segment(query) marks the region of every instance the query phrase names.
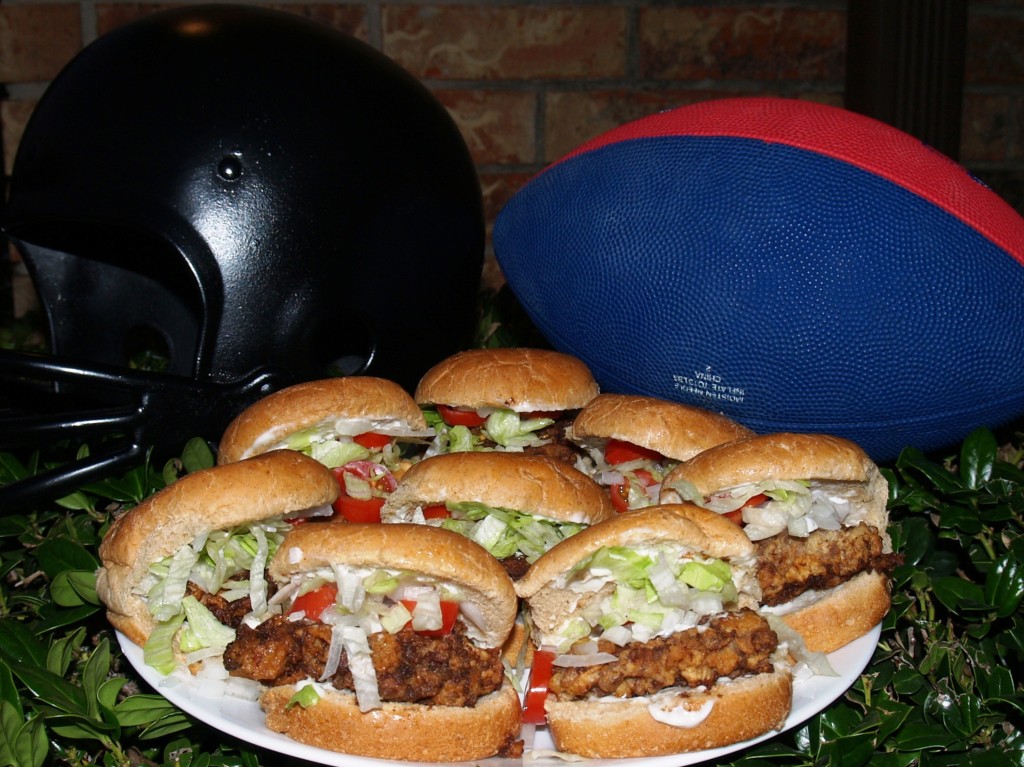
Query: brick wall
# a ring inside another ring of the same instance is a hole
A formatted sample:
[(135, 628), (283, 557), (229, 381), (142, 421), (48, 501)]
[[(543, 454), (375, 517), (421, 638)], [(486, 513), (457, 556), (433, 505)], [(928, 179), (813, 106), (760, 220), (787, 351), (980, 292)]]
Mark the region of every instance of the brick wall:
[[(807, 98), (842, 106), (845, 73), (846, 7), (844, 0), (792, 0), (756, 3), (731, 0), (533, 0), (356, 0), (346, 3), (279, 3), (272, 6), (324, 22), (368, 41), (427, 83), (454, 115), (478, 164), (489, 222), (513, 192), (536, 171), (592, 135), (664, 107), (728, 95), (777, 95)], [(1024, 212), (1024, 0), (975, 0), (969, 7), (960, 161)], [(18, 139), (35, 100), (64, 63), (85, 44), (121, 24), (170, 4), (45, 0), (4, 0), (0, 7), (0, 82), (5, 86), (0, 107), (4, 172), (8, 175)], [(500, 279), (491, 263), (487, 279)]]

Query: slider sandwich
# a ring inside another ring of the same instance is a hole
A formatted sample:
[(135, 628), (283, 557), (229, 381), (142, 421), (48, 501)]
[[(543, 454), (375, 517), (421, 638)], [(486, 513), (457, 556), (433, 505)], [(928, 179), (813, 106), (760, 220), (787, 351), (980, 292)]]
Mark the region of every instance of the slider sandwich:
[(517, 594), (526, 601), (534, 628), (535, 651), (523, 718), (528, 724), (546, 722), (557, 750), (594, 758), (650, 756), (707, 749), (744, 741), (782, 727), (792, 705), (792, 681), (787, 650), (765, 618), (755, 611), (757, 585), (752, 576), (753, 546), (737, 527), (713, 513), (688, 505), (647, 507), (588, 528), (547, 552), (516, 585)]
[(754, 542), (763, 609), (777, 614), (802, 636), (809, 650), (828, 653), (865, 634), (883, 618), (890, 608), (890, 574), (903, 558), (893, 553), (888, 533), (887, 482), (869, 457), (853, 442), (829, 435), (781, 433), (758, 436), (712, 448), (681, 464), (666, 477), (661, 499), (688, 501), (711, 510), (734, 522)]
[(513, 625), (517, 607), (512, 583), (497, 561), (481, 548), (450, 531), (411, 525), (355, 525), (337, 521), (296, 528), (274, 557), (268, 569), (282, 599), (284, 614), (241, 626), (236, 640), (225, 650), (225, 666), (231, 674), (258, 681), (266, 688), (260, 699), (268, 727), (306, 744), (345, 753), (387, 759), (453, 762), (521, 752), (519, 696), (505, 675), (500, 649)]
[(144, 650), (144, 661), (165, 675), (181, 665), (193, 666), (207, 659), (218, 660), (244, 619), (265, 616), (279, 610), (265, 576), (266, 565), (294, 525), (315, 516), (329, 516), (339, 488), (328, 470), (314, 460), (292, 451), (275, 451), (228, 465), (211, 468), (184, 476), (113, 521), (100, 546), (96, 589), (112, 625)]
[(555, 545), (586, 527), (614, 516), (612, 504), (600, 487), (586, 475), (564, 462), (542, 455), (493, 452), (470, 452), (438, 455), (426, 458), (411, 468), (384, 504), (381, 514), (382, 521), (424, 524), (452, 530), (479, 544), (499, 560), (514, 580), (522, 576), (533, 562)]
[(219, 444), (218, 464), (226, 464), (273, 449), (292, 449), (312, 457), (332, 470), (342, 489), (334, 506), (336, 513), (352, 522), (379, 522), (379, 512), (384, 498), (397, 485), (397, 480), (409, 465), (419, 459), (434, 435), (412, 397), (397, 384), (386, 379), (364, 376), (352, 376), (326, 379), (297, 384), (264, 397), (238, 415), (227, 428)]
[(427, 453), (432, 454), (481, 450), (543, 453), (572, 463), (576, 452), (564, 438), (564, 428), (579, 409), (597, 395), (599, 388), (588, 367), (576, 357), (551, 350), (526, 348), (493, 348), (462, 351), (438, 363), (425, 374), (417, 385), (413, 396), (438, 434)]
[(672, 468), (702, 451), (722, 443), (751, 436), (754, 432), (722, 415), (712, 411), (648, 396), (601, 393), (583, 407), (566, 431), (566, 438), (581, 448), (575, 465), (607, 488), (616, 509), (621, 512), (658, 504), (662, 480)]

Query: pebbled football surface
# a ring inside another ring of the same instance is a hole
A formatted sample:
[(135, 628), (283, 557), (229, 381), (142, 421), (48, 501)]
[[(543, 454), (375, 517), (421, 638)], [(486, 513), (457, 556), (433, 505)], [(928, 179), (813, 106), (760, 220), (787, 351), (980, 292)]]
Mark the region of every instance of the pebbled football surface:
[(498, 264), (527, 313), (555, 348), (577, 355), (590, 366), (603, 390), (663, 397), (719, 410), (757, 431), (823, 431), (854, 439), (878, 460), (890, 459), (908, 444), (928, 451), (954, 444), (977, 425), (1000, 426), (1024, 412), (1024, 219), (959, 166), (900, 131), (842, 109), (784, 99), (732, 99), (684, 107), (637, 121), (589, 142), (539, 174), (512, 198), (497, 218), (493, 239)]

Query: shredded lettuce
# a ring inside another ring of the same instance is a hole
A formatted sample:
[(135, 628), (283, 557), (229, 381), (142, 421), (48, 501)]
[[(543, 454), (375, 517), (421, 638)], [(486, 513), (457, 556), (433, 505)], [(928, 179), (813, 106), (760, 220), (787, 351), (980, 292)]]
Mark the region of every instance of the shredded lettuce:
[(507, 448), (520, 448), (536, 445), (541, 443), (535, 432), (552, 424), (554, 420), (550, 418), (542, 418), (522, 419), (518, 413), (504, 408), (496, 410), (489, 415), (483, 427), (484, 434), (497, 444)]
[(318, 703), (321, 697), (314, 684), (306, 684), (299, 687), (286, 704), (285, 708), (288, 709), (296, 705), (298, 705), (304, 709), (309, 707)]
[(185, 614), (183, 612), (154, 627), (143, 649), (143, 658), (145, 663), (160, 673), (166, 675), (174, 671), (178, 664), (173, 650), (173, 639), (184, 622)]
[(566, 587), (577, 592), (603, 592), (608, 583), (614, 587), (602, 596), (585, 603), (584, 607), (542, 640), (564, 650), (574, 641), (595, 631), (598, 637), (609, 631), (609, 640), (622, 645), (631, 638), (642, 641), (697, 624), (701, 616), (721, 612), (738, 598), (731, 567), (724, 560), (695, 558), (692, 553), (671, 547), (655, 547), (639, 550), (623, 546), (608, 546), (599, 549), (579, 562), (566, 577)]
[(235, 639), (235, 630), (220, 623), (210, 610), (193, 596), (189, 595), (182, 602), (182, 608), (187, 622), (181, 628), (181, 633), (179, 637), (179, 647), (181, 651), (187, 653), (206, 648), (224, 648)]
[(443, 521), (441, 526), (459, 533), (475, 541), (500, 560), (520, 553), (531, 563), (556, 544), (582, 530), (586, 526), (580, 523), (561, 522), (510, 509), (492, 507), (478, 502), (462, 502), (445, 504), (452, 517)]

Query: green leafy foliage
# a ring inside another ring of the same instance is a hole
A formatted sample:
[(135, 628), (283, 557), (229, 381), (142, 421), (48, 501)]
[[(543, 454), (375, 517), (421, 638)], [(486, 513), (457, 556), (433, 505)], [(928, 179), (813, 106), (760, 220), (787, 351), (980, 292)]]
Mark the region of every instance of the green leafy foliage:
[[(893, 608), (884, 625), (881, 640), (865, 672), (842, 698), (795, 730), (737, 754), (731, 764), (740, 767), (780, 765), (909, 767), (1024, 765), (1024, 692), (1020, 678), (1024, 672), (1024, 471), (1020, 446), (999, 446), (990, 431), (972, 433), (956, 457), (939, 463), (909, 449), (885, 472), (890, 482), (891, 537), (906, 561), (894, 574)], [(118, 515), (186, 473), (212, 465), (214, 459), (204, 441), (196, 439), (183, 447), (181, 456), (157, 470), (147, 462), (122, 476), (87, 486), (49, 508), (0, 518), (0, 709), (0, 767), (167, 765), (177, 767), (252, 767), (290, 763), (284, 755), (260, 751), (197, 722), (146, 686), (122, 658), (95, 592), (96, 549), (108, 525)], [(46, 467), (39, 455), (0, 454), (0, 483), (9, 483)]]

